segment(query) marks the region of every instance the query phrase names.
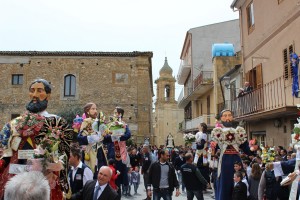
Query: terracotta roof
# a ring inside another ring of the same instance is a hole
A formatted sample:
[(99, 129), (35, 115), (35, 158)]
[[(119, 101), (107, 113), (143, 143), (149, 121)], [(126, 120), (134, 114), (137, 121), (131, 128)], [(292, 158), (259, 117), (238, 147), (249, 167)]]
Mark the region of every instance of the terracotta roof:
[(129, 57), (146, 56), (153, 57), (153, 52), (141, 52), (137, 51), (129, 52), (106, 52), (78, 51), (0, 51), (0, 56), (99, 56), (103, 57), (107, 56), (114, 57)]

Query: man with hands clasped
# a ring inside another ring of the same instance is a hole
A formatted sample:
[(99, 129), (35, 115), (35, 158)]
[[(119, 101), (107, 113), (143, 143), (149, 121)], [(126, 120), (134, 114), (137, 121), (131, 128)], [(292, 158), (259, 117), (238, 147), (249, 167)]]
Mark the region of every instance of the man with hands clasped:
[(179, 189), (179, 185), (173, 165), (168, 162), (169, 158), (169, 151), (165, 149), (164, 149), (159, 152), (160, 157), (159, 161), (157, 161), (150, 166), (149, 173), (149, 180), (147, 186), (147, 193), (150, 198), (152, 195), (152, 191), (151, 184), (153, 187), (153, 200), (159, 200), (162, 198), (165, 200), (172, 200), (172, 194), (174, 190), (174, 188), (176, 188), (176, 192), (175, 196), (178, 197), (180, 194)]

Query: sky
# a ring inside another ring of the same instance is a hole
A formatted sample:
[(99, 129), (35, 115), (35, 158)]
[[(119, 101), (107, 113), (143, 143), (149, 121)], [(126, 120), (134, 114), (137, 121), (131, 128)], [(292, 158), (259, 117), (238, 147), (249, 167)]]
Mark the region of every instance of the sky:
[[(159, 77), (159, 71), (162, 67), (164, 63), (165, 57), (167, 57), (169, 66), (173, 69), (173, 76), (177, 77), (180, 64), (180, 56), (186, 34), (189, 29), (215, 23), (236, 19), (238, 18), (238, 12), (234, 12), (230, 7), (233, 0), (156, 0), (149, 1), (139, 0), (105, 0), (2, 0), (0, 3), (0, 51), (92, 51), (115, 52), (150, 51), (154, 53), (152, 60), (153, 82)], [(176, 100), (184, 86), (176, 84), (175, 96)], [(154, 91), (156, 94), (156, 84), (154, 84)]]

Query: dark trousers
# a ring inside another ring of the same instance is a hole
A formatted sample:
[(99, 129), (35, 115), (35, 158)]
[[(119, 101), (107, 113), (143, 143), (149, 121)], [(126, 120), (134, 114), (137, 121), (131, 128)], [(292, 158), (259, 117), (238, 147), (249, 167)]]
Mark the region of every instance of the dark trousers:
[(136, 183), (134, 181), (133, 185), (134, 187), (134, 191), (136, 194), (139, 186), (139, 185), (136, 181)]
[(160, 200), (162, 198), (164, 200), (172, 200), (172, 192), (169, 191), (169, 189), (153, 189), (153, 200)]
[(191, 191), (193, 190), (187, 190), (187, 200), (193, 200), (194, 196), (196, 196), (197, 200), (204, 200), (202, 190), (197, 190)]
[(147, 186), (149, 179), (149, 175), (146, 171), (143, 175), (144, 183), (145, 188), (147, 191)]

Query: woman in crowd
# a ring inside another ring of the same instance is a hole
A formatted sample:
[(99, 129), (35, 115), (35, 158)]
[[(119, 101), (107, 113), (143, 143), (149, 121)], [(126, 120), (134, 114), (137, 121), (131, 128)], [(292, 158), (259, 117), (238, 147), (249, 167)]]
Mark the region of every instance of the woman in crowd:
[(258, 189), (261, 177), (262, 174), (261, 169), (258, 163), (254, 163), (252, 166), (251, 173), (249, 177), (248, 178), (249, 187), (250, 197), (249, 199), (252, 200), (258, 200)]

